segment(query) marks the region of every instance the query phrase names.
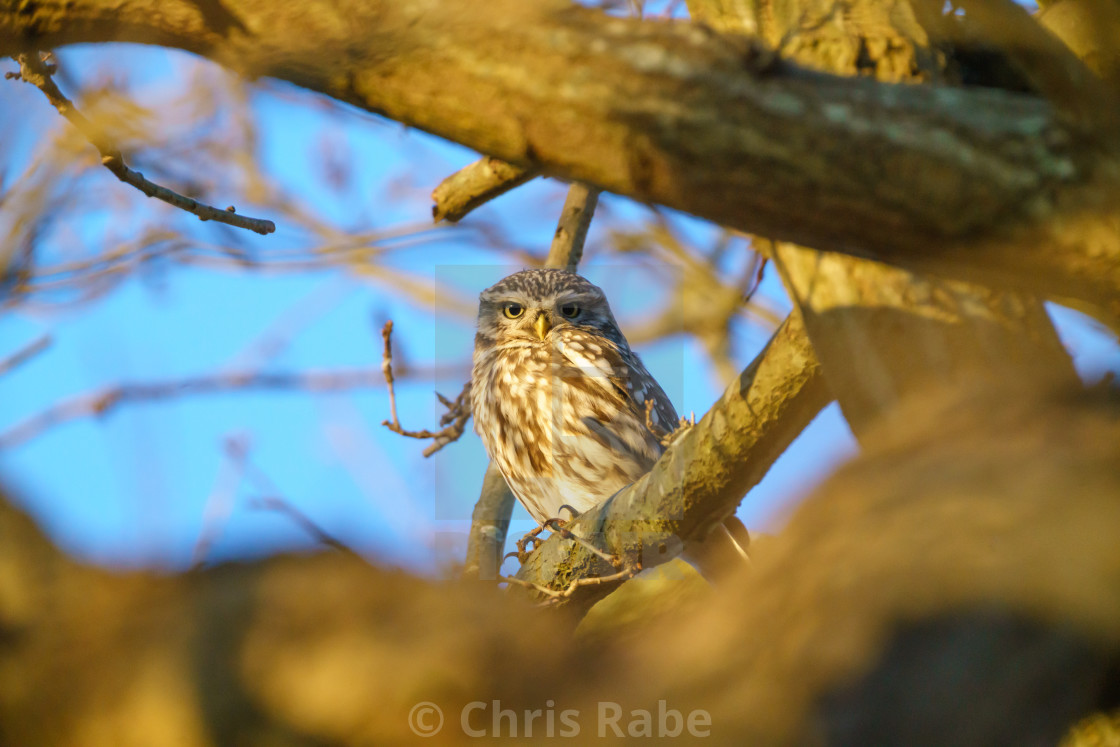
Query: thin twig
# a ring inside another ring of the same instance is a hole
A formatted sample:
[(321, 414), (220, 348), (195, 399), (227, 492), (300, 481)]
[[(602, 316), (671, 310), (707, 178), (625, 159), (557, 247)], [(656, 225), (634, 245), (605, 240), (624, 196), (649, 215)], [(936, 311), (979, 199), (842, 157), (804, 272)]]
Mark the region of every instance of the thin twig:
[(233, 205), (223, 210), (204, 204), (145, 179), (143, 175), (127, 166), (121, 153), (74, 105), (60, 90), (51, 77), (53, 69), (44, 63), (38, 52), (20, 54), (16, 59), (20, 66), (20, 77), (41, 90), (58, 112), (79, 129), (82, 133), (99, 151), (102, 164), (120, 180), (138, 189), (147, 196), (156, 198), (195, 215), (204, 221), (211, 220), (265, 235), (275, 232), (275, 225), (272, 221), (237, 215)]
[(355, 557), (361, 557), (353, 549), (347, 546), (320, 528), (308, 517), (284, 499), (273, 496), (265, 496), (250, 501), (249, 507), (253, 509), (276, 511), (289, 517), (319, 543)]
[(434, 223), (443, 220), (453, 223), (459, 221), (476, 208), (514, 188), (540, 175), (539, 169), (514, 165), (493, 157), (487, 156), (467, 166), (443, 180), (431, 194), (434, 204), (432, 210)]
[(337, 392), (381, 386), (382, 378), (377, 369), (359, 369), (350, 371), (286, 373), (237, 372), (189, 378), (169, 382), (121, 384), (85, 394), (60, 402), (14, 426), (0, 435), (0, 449), (10, 448), (23, 443), (50, 428), (63, 423), (87, 417), (102, 416), (124, 403), (158, 401), (186, 395), (248, 390), (293, 390), (323, 392)]
[(514, 584), (530, 589), (548, 597), (541, 606), (551, 606), (571, 597), (579, 587), (595, 586), (628, 580), (638, 573), (641, 569), (640, 563), (623, 568), (615, 573), (603, 576), (575, 578), (564, 590), (557, 590), (518, 578), (507, 576), (499, 576), (499, 581)]
[(300, 511), (289, 501), (284, 498), (281, 492), (267, 474), (250, 459), (248, 448), (241, 448), (246, 444), (236, 444), (229, 451), (231, 458), (237, 461), (245, 477), (265, 495), (249, 502), (249, 508), (275, 511), (285, 514), (321, 544), (360, 558), (356, 552), (327, 533)]
[(227, 457), (222, 464), (210, 495), (207, 500), (203, 512), (202, 526), (192, 554), (191, 569), (203, 567), (210, 550), (220, 535), (224, 524), (228, 519), (231, 513), (237, 488), (242, 479), (244, 466), (244, 456), (248, 449), (247, 436), (230, 436), (225, 439), (224, 448)]
[(440, 425), (445, 427), (438, 431), (430, 431), (426, 429), (414, 431), (404, 429), (400, 424), (397, 411), (392, 363), (391, 337), (393, 324), (391, 320), (386, 322), (382, 329), (383, 346), (382, 373), (388, 389), (390, 409), (390, 419), (382, 421), (382, 425), (402, 436), (419, 439), (430, 439), (434, 440), (423, 452), (424, 457), (429, 457), (444, 447), (460, 438), (471, 415), (470, 394), (470, 381), (467, 382), (455, 400), (450, 400), (436, 391), (436, 396), (447, 409), (440, 421)]
[(50, 335), (44, 335), (4, 359), (0, 359), (0, 375), (3, 375), (23, 364), (48, 348), (52, 344), (52, 339)]
[(760, 254), (755, 253), (756, 259), (757, 269), (754, 273), (754, 278), (751, 286), (748, 291), (744, 294), (743, 303), (748, 305), (759, 289), (764, 278), (765, 270), (769, 262), (769, 258)]

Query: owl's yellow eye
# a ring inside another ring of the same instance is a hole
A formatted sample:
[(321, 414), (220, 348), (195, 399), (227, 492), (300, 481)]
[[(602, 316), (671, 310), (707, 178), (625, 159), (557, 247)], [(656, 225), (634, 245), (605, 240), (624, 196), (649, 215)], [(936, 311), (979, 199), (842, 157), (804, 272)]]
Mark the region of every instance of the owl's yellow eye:
[(505, 304), (503, 311), (505, 316), (510, 319), (515, 319), (523, 315), (525, 310), (523, 305), (514, 302)]
[(574, 319), (579, 316), (581, 310), (579, 306), (573, 303), (567, 303), (560, 307), (561, 314), (568, 319)]

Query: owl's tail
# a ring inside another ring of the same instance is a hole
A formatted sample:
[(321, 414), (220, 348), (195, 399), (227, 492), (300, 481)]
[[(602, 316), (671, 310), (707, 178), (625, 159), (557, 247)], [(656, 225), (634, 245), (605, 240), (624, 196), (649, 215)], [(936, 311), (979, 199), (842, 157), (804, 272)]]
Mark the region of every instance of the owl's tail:
[(682, 557), (696, 568), (709, 582), (717, 584), (751, 566), (752, 562), (749, 554), (750, 536), (745, 526), (733, 515), (716, 527), (712, 531), (704, 540), (689, 543)]

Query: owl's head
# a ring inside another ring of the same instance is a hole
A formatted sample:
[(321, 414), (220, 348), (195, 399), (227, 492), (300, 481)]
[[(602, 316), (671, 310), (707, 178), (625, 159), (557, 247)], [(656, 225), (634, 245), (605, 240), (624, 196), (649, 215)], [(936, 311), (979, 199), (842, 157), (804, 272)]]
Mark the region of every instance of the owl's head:
[(577, 274), (559, 269), (538, 269), (519, 272), (509, 276), (481, 293), (478, 320), (478, 343), (501, 343), (515, 341), (538, 343), (547, 341), (553, 330), (561, 331), (567, 328), (581, 328), (594, 331), (616, 342), (621, 342), (622, 338), (602, 290)]

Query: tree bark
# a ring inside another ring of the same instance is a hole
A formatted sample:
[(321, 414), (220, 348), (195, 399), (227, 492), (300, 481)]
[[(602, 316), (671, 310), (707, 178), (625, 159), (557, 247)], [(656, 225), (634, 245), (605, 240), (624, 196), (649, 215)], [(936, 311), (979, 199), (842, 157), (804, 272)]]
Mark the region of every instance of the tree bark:
[(221, 5), (180, 0), (6, 1), (0, 4), (0, 54), (80, 42), (127, 41), (168, 45), (204, 55), (246, 76), (274, 76), (503, 159), (644, 201), (674, 207), (741, 230), (944, 275), (1031, 290), (1047, 297), (1076, 299), (1105, 316), (1117, 316), (1116, 299), (1120, 293), (1120, 218), (1111, 208), (1120, 192), (1120, 169), (1112, 136), (1063, 117), (1041, 98), (991, 89), (909, 86), (812, 74), (779, 62), (754, 42), (689, 24), (616, 18), (558, 0), (529, 3), (505, 0), (469, 7), (450, 0), (399, 2), (314, 0), (298, 3), (234, 0)]
[[(1032, 375), (1061, 375), (1074, 382), (1077, 376), (1039, 299), (1017, 293), (996, 291), (976, 284), (913, 273), (863, 259), (818, 251), (793, 244), (772, 242), (767, 248), (793, 301), (799, 306), (825, 375), (855, 435), (860, 438), (874, 421), (911, 396), (926, 396), (937, 387), (967, 387), (975, 377), (1014, 379)], [(942, 60), (908, 2), (883, 3), (876, 0), (854, 1), (838, 14), (833, 3), (816, 0), (781, 0), (761, 17), (749, 16), (739, 19), (738, 31), (753, 30), (775, 43), (788, 39), (784, 52), (808, 67), (840, 75), (870, 75), (884, 80), (914, 82), (944, 79)], [(692, 0), (689, 11), (701, 21), (716, 19), (721, 29), (736, 30), (736, 21), (719, 2)]]

